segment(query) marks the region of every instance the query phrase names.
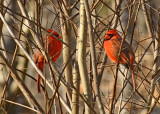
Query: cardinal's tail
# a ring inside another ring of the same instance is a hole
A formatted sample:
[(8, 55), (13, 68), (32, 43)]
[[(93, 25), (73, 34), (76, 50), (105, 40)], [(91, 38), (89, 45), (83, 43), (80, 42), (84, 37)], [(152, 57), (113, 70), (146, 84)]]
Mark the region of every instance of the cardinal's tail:
[(37, 85), (38, 93), (42, 92), (41, 91), (40, 89), (41, 83), (40, 85), (41, 81), (41, 78), (39, 74), (38, 73), (37, 80)]
[[(41, 83), (41, 77), (38, 73), (37, 80), (37, 85), (38, 93), (42, 92), (41, 91), (40, 89)], [(39, 61), (41, 62), (38, 62), (38, 67), (42, 72), (43, 66), (43, 61)]]
[(133, 87), (135, 93), (136, 86), (135, 88), (135, 84), (134, 71), (132, 70), (131, 69), (132, 75)]

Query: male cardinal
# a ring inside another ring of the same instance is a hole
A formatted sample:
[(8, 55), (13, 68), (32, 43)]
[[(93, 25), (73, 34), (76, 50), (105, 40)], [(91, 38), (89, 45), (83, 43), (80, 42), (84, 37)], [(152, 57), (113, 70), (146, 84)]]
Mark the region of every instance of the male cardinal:
[[(48, 32), (53, 33), (50, 35), (51, 34), (47, 34), (45, 38), (43, 40), (45, 47), (47, 47), (47, 50), (51, 59), (52, 59), (53, 63), (59, 58), (62, 48), (62, 44), (59, 40), (54, 37), (54, 35), (59, 38), (61, 39), (63, 37), (59, 36), (59, 34), (58, 33), (53, 31), (54, 30), (48, 29)], [(43, 68), (44, 63), (45, 65), (45, 59), (43, 55), (39, 50), (39, 49), (36, 48), (34, 52), (34, 61), (37, 65), (40, 70), (44, 69)], [(37, 82), (38, 93), (40, 93), (40, 82), (41, 78), (39, 74), (38, 73)]]
[[(106, 33), (104, 41), (104, 47), (108, 56), (110, 59), (111, 60), (115, 63), (117, 63), (118, 61), (118, 56), (121, 45), (122, 39), (118, 32), (114, 29), (112, 30), (111, 30), (107, 32)], [(130, 68), (132, 74), (133, 86), (135, 92), (135, 83), (134, 76), (133, 65), (135, 61), (135, 56), (133, 51), (131, 47), (128, 43), (129, 42), (124, 41), (123, 44), (120, 56), (119, 61), (119, 63), (125, 65), (129, 70)]]

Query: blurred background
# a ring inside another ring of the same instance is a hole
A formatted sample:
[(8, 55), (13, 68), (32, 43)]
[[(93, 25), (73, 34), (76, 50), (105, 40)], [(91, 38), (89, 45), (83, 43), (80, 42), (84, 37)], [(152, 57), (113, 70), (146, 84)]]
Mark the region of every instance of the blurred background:
[[(0, 12), (1, 16), (0, 25), (0, 84), (0, 113), (15, 114), (20, 114), (45, 113), (49, 114), (70, 113), (79, 113), (81, 114), (87, 112), (86, 110), (85, 101), (89, 104), (93, 113), (102, 113), (96, 100), (100, 100), (103, 108), (106, 114), (112, 111), (115, 114), (143, 114), (145, 113), (160, 114), (160, 104), (159, 71), (160, 73), (159, 64), (160, 20), (160, 0), (88, 0), (15, 0), (0, 0)], [(134, 70), (136, 83), (136, 91), (133, 93), (131, 74), (124, 66), (120, 65), (118, 68), (118, 77), (116, 87), (116, 95), (113, 97), (115, 79), (116, 75), (116, 64), (110, 61), (107, 56), (103, 47), (105, 33), (111, 29), (117, 29), (118, 33), (132, 46), (136, 57), (136, 62), (134, 66)], [(43, 43), (42, 39), (46, 37), (47, 29), (51, 29), (59, 33), (63, 40), (61, 41), (63, 45), (61, 55), (55, 63), (50, 62), (52, 67), (46, 62), (43, 69), (43, 73), (48, 82), (46, 80), (42, 81), (41, 93), (38, 93), (37, 88), (37, 71), (29, 57), (33, 59), (34, 50), (37, 48), (48, 53), (43, 47)], [(84, 16), (85, 24), (85, 32), (83, 44), (85, 46), (83, 49), (83, 67), (85, 76), (82, 77), (79, 59), (80, 41), (80, 34), (82, 33), (80, 27), (82, 15), (80, 6), (83, 4), (87, 13), (85, 1), (89, 3), (89, 13), (92, 23), (91, 28), (93, 39), (93, 49), (91, 45), (91, 41), (89, 31), (89, 27), (88, 16)], [(96, 55), (94, 58), (96, 65), (97, 80), (98, 85), (95, 84), (93, 61), (92, 50)], [(90, 98), (85, 97), (85, 86), (88, 86)], [(23, 84), (19, 81), (15, 81), (13, 75), (20, 78)], [(86, 85), (82, 79), (87, 76)], [(95, 97), (100, 94), (100, 99)], [(19, 46), (19, 44), (23, 46), (24, 50)], [(88, 99), (92, 99), (90, 104)], [(113, 107), (111, 108), (112, 100), (113, 102)], [(96, 91), (96, 85), (99, 92)], [(56, 84), (54, 83), (54, 79), (56, 80)], [(74, 101), (74, 97), (78, 98)], [(19, 43), (15, 42), (16, 39)], [(50, 72), (52, 71), (54, 75)]]

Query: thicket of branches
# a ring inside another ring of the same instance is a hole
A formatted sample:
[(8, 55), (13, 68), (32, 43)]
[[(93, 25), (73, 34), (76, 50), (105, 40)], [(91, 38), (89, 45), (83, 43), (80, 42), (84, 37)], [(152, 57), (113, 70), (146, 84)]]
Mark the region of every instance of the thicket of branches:
[[(66, 113), (66, 112), (75, 114), (80, 113), (84, 113), (89, 114), (94, 113), (101, 114), (114, 113), (118, 114), (129, 113), (143, 113), (160, 112), (160, 104), (159, 71), (160, 73), (159, 64), (160, 20), (160, 8), (159, 10), (160, 0), (88, 0), (15, 0), (0, 0), (0, 97), (0, 106), (1, 108), (0, 113), (20, 113), (24, 112), (29, 113), (42, 113), (53, 114)], [(111, 29), (117, 29), (123, 39), (127, 40), (134, 50), (136, 58), (136, 62), (134, 66), (134, 71), (136, 78), (136, 90), (134, 93), (132, 86), (131, 73), (122, 66), (111, 62), (107, 57), (103, 45), (105, 33)], [(54, 63), (51, 61), (45, 48), (42, 39), (47, 35), (47, 29), (52, 29), (58, 32), (62, 37), (63, 48), (60, 58)], [(44, 56), (46, 61), (45, 67), (42, 73), (33, 61), (34, 48), (40, 49)], [(38, 94), (36, 85), (37, 77), (37, 73), (39, 73), (43, 80), (41, 84), (41, 88), (42, 92)]]

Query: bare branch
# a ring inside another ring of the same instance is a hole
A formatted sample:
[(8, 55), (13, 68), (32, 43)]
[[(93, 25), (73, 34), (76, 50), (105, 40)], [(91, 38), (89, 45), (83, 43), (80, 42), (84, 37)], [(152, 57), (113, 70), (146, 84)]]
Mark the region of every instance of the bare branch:
[[(76, 59), (74, 63), (73, 74), (73, 83), (74, 89), (72, 91), (72, 114), (78, 114), (79, 112), (79, 94), (78, 95), (77, 90), (79, 93), (80, 88), (80, 76), (79, 72), (78, 63)], [(75, 90), (76, 88), (76, 92)]]

